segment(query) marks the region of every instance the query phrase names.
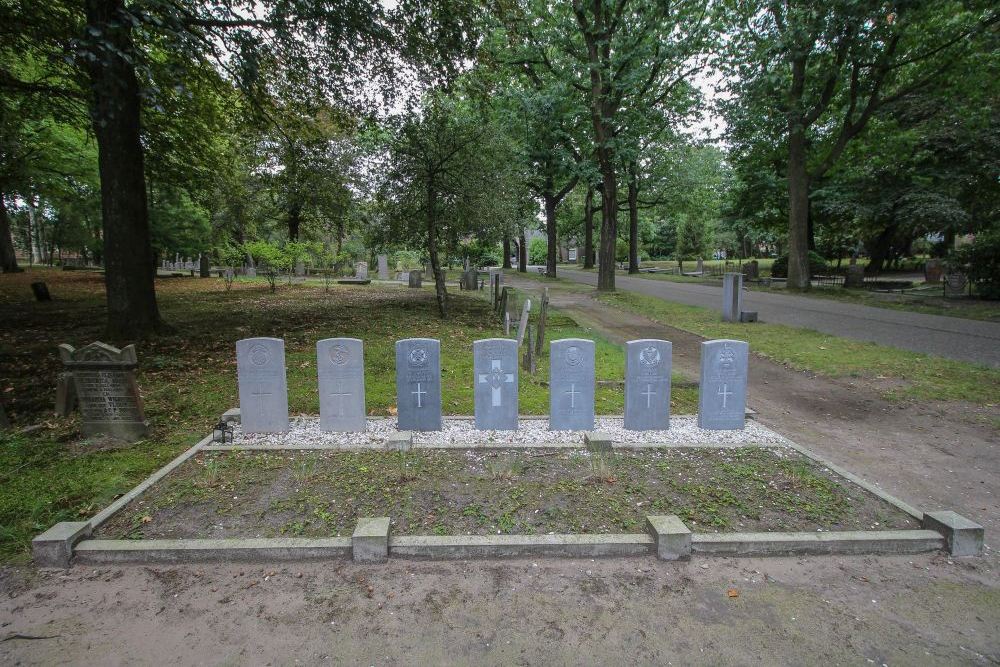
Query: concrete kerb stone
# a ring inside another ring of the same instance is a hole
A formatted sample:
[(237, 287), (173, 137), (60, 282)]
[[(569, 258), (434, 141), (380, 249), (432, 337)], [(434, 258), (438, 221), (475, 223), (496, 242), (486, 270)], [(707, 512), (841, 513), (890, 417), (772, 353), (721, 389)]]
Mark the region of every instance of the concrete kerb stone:
[(413, 447), (413, 435), (412, 431), (398, 431), (386, 437), (385, 445), (387, 450), (403, 452), (410, 451)]
[(613, 441), (609, 433), (597, 431), (585, 431), (583, 437), (583, 442), (586, 449), (592, 452), (608, 452), (612, 451), (613, 445)]
[(355, 562), (368, 563), (381, 563), (387, 561), (389, 552), (389, 539), (390, 519), (386, 517), (378, 517), (376, 518), (359, 518), (351, 539), (352, 547), (352, 557)]
[(241, 410), (239, 406), (228, 410), (223, 413), (220, 418), (220, 422), (229, 424), (232, 423), (241, 424)]
[(59, 522), (32, 540), (32, 551), (35, 564), (40, 567), (58, 567), (65, 568), (69, 567), (74, 548), (77, 542), (91, 535), (91, 529), (88, 522)]
[(978, 556), (982, 554), (984, 543), (984, 527), (952, 511), (939, 511), (924, 514), (922, 524), (924, 528), (938, 532), (944, 537), (947, 550), (952, 556)]
[(664, 560), (677, 560), (690, 558), (692, 547), (692, 534), (685, 524), (675, 515), (652, 515), (646, 517), (647, 525), (655, 539), (657, 558)]
[(806, 554), (822, 555), (893, 554), (910, 554), (938, 550), (944, 546), (944, 539), (938, 532), (929, 530), (892, 530), (888, 531), (840, 531), (822, 532), (694, 534), (692, 538), (692, 553), (699, 554), (738, 556), (784, 556)]
[(389, 550), (391, 557), (439, 559), (543, 557), (567, 557), (572, 558), (650, 555), (654, 549), (654, 537), (648, 534), (562, 534), (558, 535), (504, 535), (398, 536), (390, 539)]
[(79, 543), (74, 550), (74, 562), (86, 564), (165, 563), (298, 561), (316, 559), (351, 558), (352, 542), (350, 537), (333, 538), (262, 538), (240, 539), (165, 539), (143, 540), (86, 540)]

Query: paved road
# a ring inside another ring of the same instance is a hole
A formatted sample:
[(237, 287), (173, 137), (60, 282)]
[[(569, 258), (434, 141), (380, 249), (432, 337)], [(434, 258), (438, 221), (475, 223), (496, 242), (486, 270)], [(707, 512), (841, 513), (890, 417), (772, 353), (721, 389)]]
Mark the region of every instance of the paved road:
[[(761, 321), (811, 329), (830, 334), (1000, 368), (1000, 323), (989, 322), (887, 309), (795, 295), (748, 291), (744, 295), (744, 310), (757, 311)], [(693, 283), (683, 283), (631, 277), (619, 274), (616, 278), (616, 288), (684, 304), (721, 309), (723, 288)], [(559, 277), (596, 286), (597, 274), (560, 268)]]

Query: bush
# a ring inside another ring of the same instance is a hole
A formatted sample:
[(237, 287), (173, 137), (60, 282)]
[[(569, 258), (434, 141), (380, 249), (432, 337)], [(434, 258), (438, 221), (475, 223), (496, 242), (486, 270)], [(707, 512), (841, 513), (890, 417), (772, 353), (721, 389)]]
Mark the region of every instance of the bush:
[(528, 245), (529, 263), (535, 265), (545, 265), (547, 261), (547, 240), (537, 237), (530, 240)]
[[(809, 262), (810, 276), (824, 274), (829, 271), (829, 266), (826, 260), (820, 255), (814, 251), (809, 251)], [(788, 254), (785, 254), (774, 260), (771, 270), (771, 277), (787, 278), (788, 268)]]
[(991, 230), (978, 235), (972, 243), (961, 247), (953, 251), (946, 262), (949, 271), (963, 271), (974, 285), (979, 295), (985, 299), (1000, 299), (1000, 230)]

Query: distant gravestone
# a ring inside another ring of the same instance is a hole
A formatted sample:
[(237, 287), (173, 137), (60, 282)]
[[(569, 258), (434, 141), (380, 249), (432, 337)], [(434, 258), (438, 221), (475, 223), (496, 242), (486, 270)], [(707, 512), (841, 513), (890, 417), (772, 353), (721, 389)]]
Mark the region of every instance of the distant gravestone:
[(929, 259), (925, 262), (924, 273), (926, 282), (934, 284), (941, 282), (944, 270), (943, 261), (940, 259)]
[(418, 270), (409, 272), (408, 277), (408, 286), (411, 288), (418, 288), (422, 287), (422, 272)]
[(950, 298), (965, 297), (968, 282), (966, 274), (959, 272), (955, 272), (944, 275), (944, 296)]
[(387, 255), (382, 254), (377, 256), (378, 268), (378, 279), (384, 281), (389, 280), (388, 260)]
[(755, 259), (744, 265), (744, 269), (743, 269), (746, 279), (751, 280), (757, 280), (759, 277), (759, 262)]
[(696, 264), (696, 272), (700, 274), (704, 274), (704, 262), (703, 258), (698, 257)]
[(518, 325), (517, 340), (518, 348), (524, 343), (526, 328), (528, 324), (531, 307), (531, 299), (526, 299), (522, 307), (522, 311)]
[(328, 338), (317, 342), (317, 369), (319, 384), (321, 430), (333, 432), (363, 432), (366, 427), (363, 341), (352, 338)]
[(475, 291), (478, 287), (478, 272), (474, 269), (465, 269), (462, 275), (462, 287), (464, 290)]
[(355, 263), (355, 278), (362, 280), (368, 280), (368, 263), (364, 261)]
[(55, 405), (55, 415), (62, 417), (68, 417), (72, 412), (76, 405), (76, 394), (75, 383), (71, 372), (59, 373), (57, 380), (57, 385)]
[(257, 271), (256, 267), (250, 266), (244, 270), (244, 275), (249, 278), (257, 278)]
[(399, 272), (397, 278), (400, 282), (404, 283), (408, 283), (409, 281), (409, 272)]
[(440, 371), (440, 342), (434, 339), (412, 338), (395, 342), (398, 425), (398, 430), (432, 431), (440, 430), (442, 405)]
[(625, 398), (624, 427), (631, 430), (665, 430), (669, 428), (672, 358), (672, 345), (669, 341), (654, 339), (644, 339), (626, 342)]
[(60, 357), (65, 367), (72, 375), (81, 416), (81, 431), (84, 436), (105, 435), (131, 441), (143, 438), (148, 433), (148, 425), (144, 418), (142, 402), (135, 378), (137, 360), (134, 344), (119, 349), (99, 341), (78, 349), (62, 343), (59, 347)]
[(200, 266), (199, 264), (200, 276), (202, 278), (207, 278), (211, 277), (211, 268), (209, 258), (205, 253), (200, 256)]
[(725, 273), (723, 279), (723, 306), (722, 317), (724, 322), (739, 322), (742, 309), (742, 291), (743, 273)]
[(550, 348), (550, 430), (591, 430), (594, 426), (595, 359), (595, 345), (593, 341), (582, 339), (561, 339), (552, 342)]
[(538, 318), (537, 323), (537, 331), (535, 341), (535, 347), (534, 356), (540, 358), (544, 350), (545, 331), (547, 319), (547, 313), (549, 300), (548, 287), (544, 287), (543, 289)]
[(845, 276), (844, 287), (849, 289), (862, 288), (864, 285), (864, 267), (855, 263), (856, 264), (850, 264), (846, 269)]
[(241, 422), (243, 431), (247, 433), (275, 433), (286, 432), (289, 428), (286, 372), (285, 367), (284, 340), (276, 338), (248, 338), (236, 342)]
[(42, 302), (51, 301), (51, 296), (45, 282), (31, 282), (31, 288), (36, 299), (36, 301)]
[(299, 277), (304, 276), (306, 272), (304, 262), (301, 258), (295, 261), (294, 271), (294, 275)]
[(473, 345), (474, 369), (475, 424), (478, 430), (516, 430), (518, 426), (518, 396), (517, 343), (510, 339), (495, 338), (475, 341)]
[(713, 340), (701, 343), (701, 371), (699, 393), (699, 405), (698, 424), (700, 428), (714, 430), (735, 430), (744, 428), (747, 386), (748, 356), (749, 343), (735, 340)]

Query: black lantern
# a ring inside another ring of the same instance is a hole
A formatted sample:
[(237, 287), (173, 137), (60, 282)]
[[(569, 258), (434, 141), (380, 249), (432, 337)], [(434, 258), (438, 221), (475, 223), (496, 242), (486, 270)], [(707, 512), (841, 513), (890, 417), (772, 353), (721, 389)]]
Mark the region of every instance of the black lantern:
[(233, 438), (233, 433), (230, 427), (230, 423), (226, 421), (220, 420), (213, 430), (213, 441), (219, 443), (224, 444), (228, 442), (232, 444)]

